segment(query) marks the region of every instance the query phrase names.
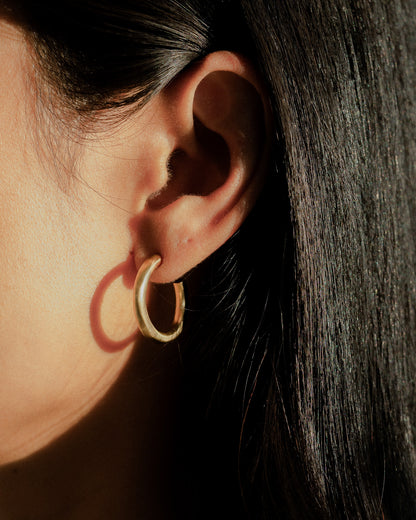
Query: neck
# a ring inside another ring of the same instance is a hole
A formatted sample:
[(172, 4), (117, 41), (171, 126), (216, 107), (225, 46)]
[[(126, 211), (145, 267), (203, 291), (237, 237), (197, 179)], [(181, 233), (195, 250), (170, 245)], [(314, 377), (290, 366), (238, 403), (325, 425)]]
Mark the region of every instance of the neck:
[(156, 345), (143, 345), (132, 357), (119, 379), (95, 409), (72, 429), (56, 441), (31, 457), (0, 468), (0, 518), (17, 520), (31, 518), (36, 511), (36, 518), (55, 518), (76, 520), (93, 519), (108, 520), (118, 518), (126, 520), (147, 517), (154, 519), (164, 519), (172, 517), (172, 499), (169, 495), (174, 429), (175, 398), (177, 383), (177, 363), (166, 346), (163, 351)]

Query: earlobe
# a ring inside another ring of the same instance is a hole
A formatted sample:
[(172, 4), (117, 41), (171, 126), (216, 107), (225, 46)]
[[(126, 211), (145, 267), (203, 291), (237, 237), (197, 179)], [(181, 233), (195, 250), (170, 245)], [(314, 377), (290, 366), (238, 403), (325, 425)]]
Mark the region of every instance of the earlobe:
[(203, 63), (186, 72), (164, 91), (160, 95), (158, 120), (169, 137), (171, 148), (168, 162), (164, 165), (167, 182), (161, 189), (149, 196), (145, 207), (135, 219), (137, 247), (135, 251), (136, 265), (140, 265), (146, 257), (158, 252), (164, 260), (151, 279), (156, 282), (165, 283), (178, 279), (213, 253), (237, 230), (254, 204), (263, 182), (268, 153), (267, 123), (268, 119), (265, 98), (254, 73), (244, 60), (232, 53), (220, 52), (209, 55)]

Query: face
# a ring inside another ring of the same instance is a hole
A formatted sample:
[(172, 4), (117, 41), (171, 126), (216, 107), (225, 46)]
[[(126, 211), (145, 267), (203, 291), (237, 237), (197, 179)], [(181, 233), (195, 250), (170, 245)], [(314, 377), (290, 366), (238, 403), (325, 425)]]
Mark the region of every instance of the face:
[(126, 193), (132, 186), (128, 177), (124, 183), (112, 181), (109, 155), (128, 160), (128, 154), (111, 135), (101, 135), (100, 144), (86, 138), (82, 145), (47, 123), (45, 113), (39, 106), (43, 103), (33, 85), (33, 65), (23, 37), (16, 29), (2, 23), (0, 27), (0, 300), (0, 463), (12, 461), (35, 451), (65, 431), (91, 409), (117, 377), (130, 355), (136, 330), (131, 309), (131, 281), (134, 271), (128, 222), (131, 216)]

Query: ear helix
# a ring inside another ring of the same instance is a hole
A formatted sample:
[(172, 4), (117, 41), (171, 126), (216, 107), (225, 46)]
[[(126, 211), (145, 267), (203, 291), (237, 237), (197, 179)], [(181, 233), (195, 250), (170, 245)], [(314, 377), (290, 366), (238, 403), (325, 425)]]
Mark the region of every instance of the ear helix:
[(150, 278), (155, 269), (161, 264), (162, 260), (160, 255), (155, 255), (145, 260), (140, 267), (138, 271), (134, 286), (134, 308), (140, 330), (143, 336), (165, 343), (176, 339), (182, 331), (183, 327), (183, 320), (185, 308), (185, 300), (183, 282), (178, 282), (173, 283), (176, 301), (175, 312), (173, 323), (171, 330), (165, 333), (158, 330), (153, 324), (149, 316), (146, 299), (147, 291)]

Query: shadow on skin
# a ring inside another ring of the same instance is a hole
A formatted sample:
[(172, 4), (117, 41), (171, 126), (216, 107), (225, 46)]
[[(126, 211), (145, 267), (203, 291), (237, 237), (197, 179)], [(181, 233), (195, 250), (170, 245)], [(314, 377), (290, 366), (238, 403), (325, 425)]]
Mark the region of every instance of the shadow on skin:
[(126, 261), (113, 268), (110, 272), (106, 274), (97, 287), (92, 298), (90, 306), (90, 318), (91, 330), (94, 338), (99, 347), (106, 352), (113, 353), (123, 349), (133, 342), (138, 334), (137, 330), (129, 336), (121, 340), (114, 340), (107, 335), (103, 327), (101, 320), (101, 309), (106, 292), (120, 276), (125, 287), (130, 290), (133, 290), (135, 278), (135, 266), (133, 253), (130, 253)]
[(44, 448), (26, 458), (0, 468), (0, 519), (6, 520), (49, 519), (70, 520), (87, 520), (99, 518), (103, 520), (149, 518), (160, 520), (169, 517), (168, 512), (172, 507), (172, 455), (175, 449), (176, 399), (178, 383), (178, 357), (176, 349), (155, 349), (153, 343), (144, 341), (139, 349), (134, 349), (132, 356), (118, 380), (96, 407), (68, 431)]

